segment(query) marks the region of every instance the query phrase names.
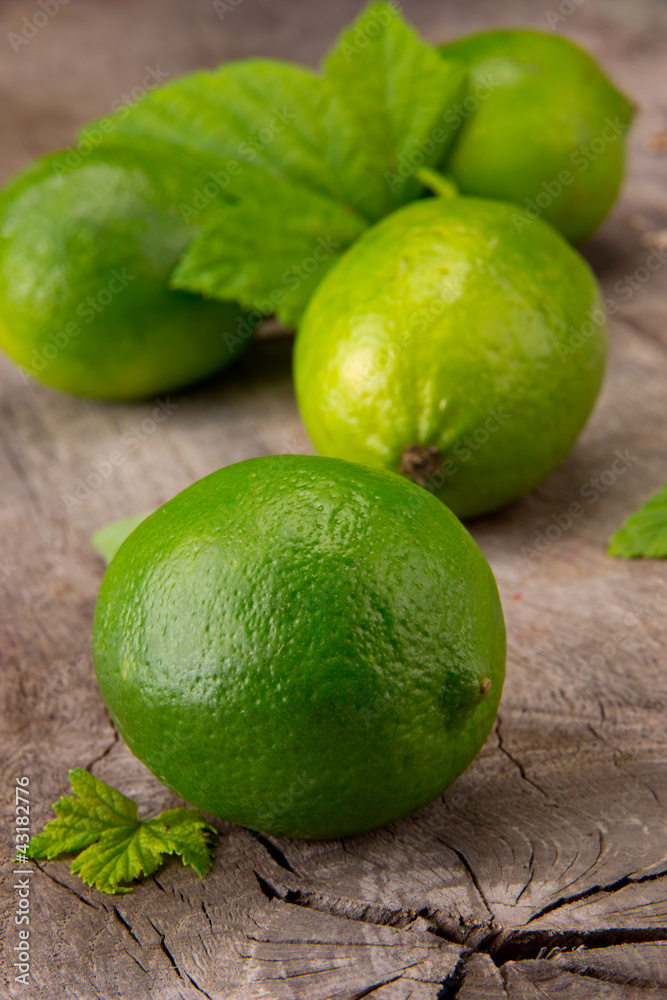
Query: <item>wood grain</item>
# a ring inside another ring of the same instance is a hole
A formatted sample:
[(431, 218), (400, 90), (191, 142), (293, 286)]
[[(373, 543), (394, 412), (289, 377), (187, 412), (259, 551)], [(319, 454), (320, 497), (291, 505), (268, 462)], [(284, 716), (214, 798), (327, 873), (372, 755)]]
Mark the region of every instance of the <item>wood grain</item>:
[[(557, 28), (591, 48), (641, 107), (629, 177), (620, 203), (586, 250), (608, 296), (619, 306), (610, 320), (611, 360), (604, 394), (585, 433), (564, 465), (544, 484), (509, 509), (470, 525), (497, 575), (509, 631), (508, 678), (497, 726), (477, 761), (443, 797), (413, 818), (344, 842), (280, 841), (221, 823), (215, 865), (203, 882), (176, 861), (124, 897), (109, 897), (86, 888), (62, 862), (40, 864), (31, 880), (31, 987), (13, 983), (16, 893), (8, 861), (2, 901), (3, 996), (53, 998), (344, 1000), (598, 998), (637, 1000), (667, 995), (667, 784), (665, 758), (667, 563), (614, 561), (604, 555), (607, 536), (667, 478), (667, 266), (645, 273), (651, 233), (667, 230), (666, 155), (650, 151), (650, 138), (667, 127), (666, 82), (667, 8), (661, 2), (585, 0)], [(310, 450), (291, 392), (289, 339), (260, 341), (232, 372), (196, 391), (172, 395), (173, 414), (162, 424), (149, 423), (154, 404), (108, 405), (63, 396), (26, 380), (4, 359), (0, 359), (0, 608), (2, 808), (11, 835), (15, 776), (30, 777), (33, 831), (50, 817), (50, 804), (67, 789), (67, 768), (82, 765), (137, 799), (148, 813), (177, 802), (120, 743), (97, 692), (89, 652), (92, 608), (104, 567), (89, 545), (90, 532), (112, 519), (151, 509), (214, 468), (254, 455)], [(38, 153), (69, 144), (76, 125), (105, 111), (154, 67), (171, 75), (255, 52), (313, 63), (361, 4), (348, 0), (331, 5), (245, 0), (219, 19), (211, 2), (71, 0), (16, 53), (5, 39), (39, 8), (20, 0), (0, 5), (0, 125), (3, 179)], [(411, 0), (405, 11), (433, 40), (500, 23), (548, 27), (549, 0), (434, 2)], [(124, 460), (77, 506), (63, 501), (112, 451), (120, 449)], [(568, 527), (564, 514), (575, 501), (583, 511)], [(623, 473), (610, 472), (618, 452), (627, 457)]]

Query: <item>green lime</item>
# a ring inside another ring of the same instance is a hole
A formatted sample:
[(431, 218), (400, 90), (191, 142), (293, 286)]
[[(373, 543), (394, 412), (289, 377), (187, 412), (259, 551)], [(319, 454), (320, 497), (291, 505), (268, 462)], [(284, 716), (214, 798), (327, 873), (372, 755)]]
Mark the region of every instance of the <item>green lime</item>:
[(588, 54), (564, 37), (525, 29), (481, 32), (452, 42), (440, 48), (443, 55), (463, 63), (469, 68), (469, 92), (456, 117), (462, 124), (448, 167), (464, 194), (509, 201), (523, 207), (530, 217), (543, 216), (576, 245), (588, 237), (606, 216), (618, 193), (626, 159), (626, 134), (632, 120), (633, 106)]
[(0, 195), (0, 346), (33, 376), (51, 386), (74, 394), (107, 399), (127, 399), (156, 395), (203, 378), (230, 363), (250, 339), (238, 333), (244, 321), (239, 307), (168, 289), (169, 276), (179, 256), (195, 232), (179, 215), (174, 185), (177, 176), (184, 190), (190, 190), (195, 180), (179, 177), (178, 165), (143, 153), (141, 148), (119, 146), (81, 158), (70, 168), (71, 152), (56, 153), (39, 160), (11, 182)]
[(406, 474), (435, 492), (459, 517), (470, 517), (499, 508), (535, 486), (562, 461), (580, 431), (597, 396), (603, 373), (606, 342), (604, 322), (596, 281), (586, 263), (552, 227), (538, 219), (517, 234), (510, 204), (469, 198), (431, 198), (408, 206), (374, 226), (349, 250), (314, 293), (297, 336), (294, 365), (297, 396), (303, 420), (319, 452)]
[(249, 460), (223, 469), (195, 483), (142, 522), (121, 546), (104, 576), (96, 608), (93, 645), (96, 672), (102, 695), (124, 740), (158, 778), (192, 804), (227, 820), (281, 835), (322, 838), (358, 833), (407, 815), (431, 801), (469, 765), (487, 737), (496, 714), (504, 679), (505, 636), (502, 612), (493, 575), (482, 553), (455, 517), (433, 497), (401, 477), (333, 459), (286, 455)]

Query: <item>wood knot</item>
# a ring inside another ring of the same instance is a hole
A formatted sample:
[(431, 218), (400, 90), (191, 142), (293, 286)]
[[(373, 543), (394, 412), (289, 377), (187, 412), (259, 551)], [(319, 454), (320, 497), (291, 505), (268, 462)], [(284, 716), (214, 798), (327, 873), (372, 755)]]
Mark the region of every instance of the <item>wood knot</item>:
[(442, 462), (439, 450), (434, 446), (418, 444), (407, 446), (402, 455), (400, 469), (400, 473), (413, 481), (418, 485), (425, 486), (433, 477), (442, 472)]

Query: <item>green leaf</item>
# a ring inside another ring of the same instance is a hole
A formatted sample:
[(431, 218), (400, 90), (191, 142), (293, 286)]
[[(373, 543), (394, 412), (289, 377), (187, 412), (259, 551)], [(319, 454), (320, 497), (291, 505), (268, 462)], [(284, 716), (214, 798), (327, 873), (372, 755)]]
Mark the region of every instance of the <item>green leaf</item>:
[(340, 121), (332, 113), (332, 94), (327, 82), (307, 69), (272, 60), (248, 60), (224, 65), (216, 71), (194, 74), (158, 88), (128, 110), (113, 135), (154, 137), (162, 150), (167, 143), (205, 157), (211, 168), (207, 183), (198, 183), (181, 193), (178, 209), (186, 222), (204, 230), (186, 250), (172, 277), (172, 287), (217, 298), (238, 301), (247, 308), (265, 314), (276, 312), (286, 324), (294, 322), (313, 288), (338, 255), (368, 227), (372, 219), (347, 200), (347, 191), (355, 185), (345, 184), (329, 154), (331, 144), (345, 142)]
[(345, 249), (379, 218), (425, 191), (416, 171), (419, 166), (438, 166), (444, 160), (451, 132), (446, 123), (447, 111), (464, 87), (464, 72), (419, 39), (390, 3), (372, 4), (343, 36), (325, 63), (324, 76), (282, 61), (253, 59), (227, 64), (212, 72), (197, 73), (166, 84), (118, 114), (113, 135), (156, 140), (161, 150), (170, 145), (202, 157), (210, 169), (208, 183), (202, 183), (199, 170), (191, 189), (182, 192), (178, 206), (184, 220), (200, 230), (172, 274), (172, 287), (224, 300), (237, 300), (247, 309), (276, 314), (288, 326), (297, 322), (315, 287)]
[(115, 521), (97, 530), (91, 537), (92, 544), (105, 561), (109, 564), (125, 540), (149, 514), (142, 514), (129, 517)]
[(154, 836), (153, 832), (143, 824), (138, 823), (132, 826), (108, 830), (101, 835), (95, 843), (85, 849), (70, 865), (72, 873), (79, 875), (85, 883), (107, 893), (116, 894), (129, 892), (132, 888), (119, 884), (130, 882), (141, 875), (148, 876), (157, 870), (162, 862), (162, 845)]
[(31, 839), (28, 855), (35, 858), (42, 857), (52, 859), (62, 854), (80, 850), (95, 842), (103, 831), (116, 827), (124, 828), (137, 822), (137, 808), (135, 803), (118, 791), (100, 781), (87, 771), (78, 768), (70, 771), (69, 776), (72, 790), (78, 798), (63, 796), (53, 807), (57, 818), (48, 823), (44, 831)]
[[(277, 60), (248, 59), (223, 64), (214, 71), (201, 71), (181, 77), (149, 92), (139, 102), (115, 114), (114, 140), (130, 136), (194, 152), (210, 166), (228, 170), (218, 178), (219, 191), (224, 191), (245, 166), (292, 176), (316, 187), (335, 187), (337, 182), (331, 170), (322, 177), (323, 160), (320, 153), (324, 128), (321, 117), (324, 110), (325, 94), (320, 78), (305, 68)], [(95, 124), (83, 130), (84, 135)]]
[[(412, 27), (405, 22), (392, 3), (372, 3), (343, 34), (324, 61), (325, 75), (340, 102), (348, 128), (348, 141), (356, 152), (354, 173), (351, 179), (368, 212), (375, 221), (421, 195), (424, 189), (418, 174), (419, 167), (437, 167), (443, 163), (456, 132), (446, 114), (458, 99), (464, 97), (465, 69), (455, 62), (445, 60), (437, 50), (421, 40)], [(350, 148), (339, 151), (349, 158)], [(344, 174), (344, 164), (339, 162), (339, 170)]]
[(667, 558), (667, 484), (651, 498), (634, 514), (626, 522), (610, 539), (608, 551), (610, 555), (625, 558)]
[(27, 857), (54, 859), (63, 854), (82, 851), (71, 863), (72, 872), (79, 875), (85, 883), (107, 893), (122, 893), (131, 891), (131, 886), (123, 885), (142, 875), (150, 875), (162, 865), (164, 855), (180, 854), (184, 865), (190, 865), (201, 878), (211, 865), (210, 835), (215, 832), (196, 809), (184, 808), (166, 810), (158, 816), (145, 821), (138, 820), (136, 803), (84, 770), (74, 769), (69, 773), (72, 790), (78, 798), (64, 796), (53, 806), (58, 818), (48, 823), (42, 833), (30, 840)]
[(159, 816), (147, 821), (146, 825), (152, 829), (154, 836), (162, 841), (164, 853), (176, 853), (182, 857), (183, 864), (192, 866), (199, 876), (203, 877), (210, 865), (210, 854), (206, 839), (201, 836), (201, 830), (214, 830), (201, 819), (197, 822), (193, 817), (194, 810), (186, 808), (179, 808), (162, 812)]
[(258, 172), (247, 182), (253, 186), (237, 204), (229, 205), (220, 204), (210, 213), (202, 234), (189, 245), (171, 276), (172, 287), (213, 297), (238, 301), (244, 308), (265, 315), (276, 314), (285, 325), (290, 326), (297, 323), (312, 293), (327, 271), (368, 225), (330, 198), (313, 191), (306, 195), (300, 185), (287, 178), (279, 181), (269, 175)]

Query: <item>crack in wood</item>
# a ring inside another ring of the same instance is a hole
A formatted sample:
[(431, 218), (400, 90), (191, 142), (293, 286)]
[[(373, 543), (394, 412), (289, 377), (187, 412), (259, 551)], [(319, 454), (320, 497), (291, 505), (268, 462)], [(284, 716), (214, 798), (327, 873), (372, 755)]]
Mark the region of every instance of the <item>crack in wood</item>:
[(167, 891), (160, 882), (155, 874), (151, 876), (155, 884), (158, 888), (161, 891), (166, 895), (168, 895)]
[(453, 852), (458, 858), (466, 871), (479, 895), (491, 918), (492, 922), (496, 919), (490, 904), (472, 867), (462, 852), (440, 838), (437, 838), (439, 842)]
[[(562, 887), (561, 893), (562, 892), (578, 881), (582, 881), (588, 875), (592, 872), (602, 857), (604, 849), (604, 836), (602, 831), (598, 826), (598, 850), (595, 858), (587, 868), (568, 883)], [(563, 875), (569, 870), (570, 866), (567, 867)]]
[(515, 904), (517, 904), (523, 895), (528, 889), (534, 878), (535, 873), (534, 862), (534, 848), (531, 850), (531, 854), (529, 862), (529, 878), (515, 899)]
[(375, 984), (370, 987), (363, 990), (352, 995), (351, 1000), (361, 1000), (381, 988), (399, 980), (402, 978), (403, 973), (401, 972), (400, 974), (391, 978)]
[[(461, 988), (465, 975), (465, 962), (474, 954), (487, 954), (500, 970), (506, 963), (537, 959), (543, 950), (558, 948), (561, 955), (581, 947), (600, 949), (620, 944), (645, 943), (667, 940), (667, 928), (628, 929), (624, 928), (588, 931), (528, 930), (519, 929), (507, 931), (490, 925), (471, 929), (484, 931), (479, 940), (464, 950), (456, 966), (462, 978), (454, 977), (455, 969), (443, 983), (437, 1000), (452, 1000)], [(270, 900), (277, 898), (286, 903), (314, 909), (342, 919), (403, 928), (417, 915), (428, 910), (416, 911), (406, 909), (385, 911), (381, 920), (371, 918), (380, 908), (366, 906), (358, 915), (345, 912), (343, 899), (335, 901), (319, 895), (314, 906), (313, 898), (299, 890), (281, 890), (255, 872), (258, 883), (264, 895)], [(667, 873), (661, 872), (639, 879), (627, 876), (612, 885), (617, 888), (662, 877)], [(431, 932), (451, 944), (461, 945), (461, 941), (447, 936), (435, 925)], [(444, 845), (457, 853), (475, 885), (477, 880), (465, 857), (449, 845)], [(583, 897), (600, 891), (599, 887), (576, 897)], [(432, 919), (437, 918), (437, 912), (429, 914)], [(489, 907), (482, 891), (480, 896)], [(604, 891), (615, 891), (611, 886)]]
[[(619, 760), (619, 757), (623, 757), (623, 750), (612, 742), (598, 731), (591, 723), (587, 723), (587, 728), (595, 738), (602, 742), (607, 747), (612, 751), (611, 759), (613, 766), (629, 777), (636, 783), (646, 790), (660, 808), (664, 810), (664, 805), (653, 788), (638, 777), (635, 771), (628, 770)], [(604, 710), (601, 702), (598, 702), (603, 716), (604, 722)]]
[(114, 726), (112, 726), (114, 735), (114, 737), (110, 744), (104, 749), (102, 753), (86, 764), (84, 770), (91, 772), (94, 765), (105, 758), (117, 744), (120, 738), (118, 733)]
[(260, 889), (266, 898), (270, 901), (275, 898), (279, 898), (286, 901), (276, 888), (275, 888), (253, 868), (253, 873), (258, 883)]
[(208, 921), (210, 928), (212, 936), (215, 936), (214, 928), (213, 923), (209, 914), (206, 906), (204, 900), (201, 900), (201, 909)]
[(144, 948), (140, 940), (136, 936), (130, 924), (121, 914), (116, 906), (112, 906), (112, 912), (115, 918), (122, 925), (133, 940), (142, 948)]
[(148, 975), (148, 971), (131, 952), (124, 948), (123, 950), (126, 955), (135, 962), (144, 973)]
[[(426, 919), (433, 919), (438, 913), (427, 907), (416, 910), (401, 907), (391, 908), (340, 898), (328, 897), (321, 893), (312, 893), (298, 889), (278, 888), (255, 870), (253, 872), (263, 894), (270, 900), (277, 898), (285, 903), (315, 910), (342, 919), (381, 926), (388, 926), (403, 930), (407, 928), (420, 916)], [(461, 939), (456, 939), (450, 936), (439, 926), (434, 926), (431, 930), (433, 934), (450, 943), (461, 944)]]
[(51, 874), (47, 872), (45, 868), (41, 866), (38, 862), (33, 860), (33, 862), (38, 869), (40, 871), (50, 880), (78, 898), (82, 902), (87, 906), (95, 910), (99, 909), (96, 905), (92, 903), (74, 889)]
[(574, 951), (581, 946), (587, 949), (601, 949), (623, 944), (637, 944), (667, 941), (667, 926), (658, 928), (614, 928), (598, 930), (572, 931), (563, 931), (548, 929), (537, 931), (528, 931), (518, 930), (500, 934), (487, 948), (481, 947), (476, 950), (488, 953), (495, 964), (500, 968), (509, 961), (536, 960), (543, 948), (559, 948), (562, 953)]
[(210, 1000), (214, 1000), (193, 978), (186, 970), (182, 972), (171, 951), (166, 943), (165, 935), (153, 922), (150, 917), (146, 917), (155, 931), (159, 938), (159, 947), (168, 959), (173, 969), (180, 979), (184, 981), (188, 980), (195, 989)]
[(581, 892), (560, 898), (545, 906), (526, 921), (525, 926), (553, 911), (565, 905), (585, 899), (600, 892), (611, 893), (630, 885), (635, 885), (667, 876), (667, 869), (660, 872), (648, 874), (634, 879), (632, 874), (624, 876), (606, 886), (595, 885)]
[(463, 984), (465, 976), (465, 966), (473, 952), (468, 951), (460, 956), (453, 971), (442, 982), (441, 987), (437, 995), (436, 1000), (453, 1000), (459, 992)]
[(297, 877), (299, 877), (292, 867), (284, 854), (277, 845), (270, 840), (266, 835), (256, 831), (249, 830), (254, 839), (258, 841), (265, 849), (270, 856), (277, 865)]
[(210, 1000), (214, 1000), (214, 998), (207, 992), (201, 987), (199, 985), (190, 974), (186, 972), (185, 974), (187, 978), (195, 989)]
[(518, 770), (523, 780), (537, 790), (551, 805), (556, 806), (551, 797), (534, 781), (528, 776), (522, 763), (505, 747), (501, 731), (502, 721), (500, 715), (497, 718), (495, 729), (498, 742), (498, 748), (514, 765)]
[(508, 974), (507, 970), (501, 967), (500, 966), (499, 971), (503, 985), (503, 989), (507, 997), (511, 996), (510, 995), (509, 989)]
[(424, 912), (401, 907), (393, 908), (340, 898), (329, 897), (322, 893), (311, 893), (296, 889), (289, 889), (280, 897), (284, 902), (309, 908), (345, 919), (381, 926), (390, 926), (403, 930)]
[(632, 976), (626, 977), (616, 974), (613, 970), (609, 969), (596, 968), (592, 966), (588, 966), (584, 968), (575, 968), (569, 967), (565, 964), (557, 966), (570, 974), (574, 974), (593, 979), (610, 984), (641, 989), (650, 989), (655, 990), (660, 984), (653, 980), (649, 980)]

